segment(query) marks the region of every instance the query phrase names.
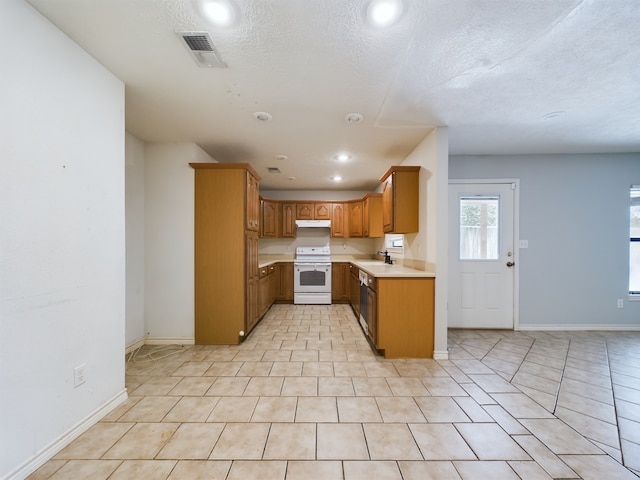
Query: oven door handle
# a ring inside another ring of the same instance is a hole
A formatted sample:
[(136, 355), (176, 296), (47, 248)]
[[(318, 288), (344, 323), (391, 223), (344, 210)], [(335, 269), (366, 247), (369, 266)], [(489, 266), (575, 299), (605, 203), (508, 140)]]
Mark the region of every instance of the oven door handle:
[(314, 266), (315, 270), (318, 270), (318, 267), (330, 267), (331, 265), (331, 263), (315, 263)]

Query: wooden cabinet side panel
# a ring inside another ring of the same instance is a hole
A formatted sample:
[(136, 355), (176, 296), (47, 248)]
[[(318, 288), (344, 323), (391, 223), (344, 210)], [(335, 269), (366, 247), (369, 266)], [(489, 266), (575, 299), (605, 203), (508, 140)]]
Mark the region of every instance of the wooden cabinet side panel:
[(434, 278), (408, 278), (404, 279), (384, 278), (379, 278), (377, 295), (378, 307), (378, 348), (384, 349), (386, 358), (400, 358), (404, 357), (419, 358), (432, 358), (434, 345)]
[(397, 233), (410, 233), (417, 232), (419, 228), (419, 172), (396, 172), (394, 175), (394, 212), (395, 219), (394, 224), (394, 231)]
[(394, 231), (394, 213), (393, 182), (393, 175), (387, 178), (383, 186), (382, 197), (382, 209), (383, 231), (386, 233), (390, 233)]
[(244, 329), (245, 311), (245, 237), (245, 172), (241, 170), (225, 170), (203, 169), (195, 171), (195, 242), (194, 246), (195, 252), (194, 272), (195, 276), (195, 344), (238, 344), (238, 332)]

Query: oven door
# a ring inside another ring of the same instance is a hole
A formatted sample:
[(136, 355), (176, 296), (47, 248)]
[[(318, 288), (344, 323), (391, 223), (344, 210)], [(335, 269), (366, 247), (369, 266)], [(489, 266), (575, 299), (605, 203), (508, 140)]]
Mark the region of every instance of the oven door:
[(310, 263), (294, 262), (294, 292), (305, 293), (331, 293), (331, 263)]

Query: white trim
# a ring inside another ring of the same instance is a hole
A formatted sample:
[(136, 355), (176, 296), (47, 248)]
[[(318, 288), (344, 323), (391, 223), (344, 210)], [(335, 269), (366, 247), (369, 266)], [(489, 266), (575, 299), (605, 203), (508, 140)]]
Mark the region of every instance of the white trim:
[(143, 340), (145, 345), (175, 345), (173, 344), (182, 345), (194, 345), (195, 341), (194, 337), (147, 337)]
[(433, 359), (436, 360), (448, 360), (449, 358), (449, 354), (448, 350), (444, 351), (434, 351), (433, 354)]
[(518, 330), (521, 331), (640, 331), (640, 325), (636, 324), (528, 324), (526, 325), (520, 325)]
[(145, 343), (145, 339), (143, 338), (132, 343), (126, 347), (125, 351), (125, 355), (127, 355), (143, 346)]
[(4, 477), (3, 480), (20, 480), (29, 476), (74, 440), (86, 431), (128, 398), (126, 387), (105, 403), (38, 452), (31, 458)]
[(520, 257), (520, 247), (519, 249), (520, 237), (519, 231), (520, 223), (520, 178), (501, 178), (499, 179), (449, 179), (448, 184), (470, 184), (474, 185), (483, 184), (515, 184), (514, 193), (513, 243), (514, 241), (513, 249), (514, 261), (517, 267), (514, 272), (514, 282), (513, 303), (514, 307), (513, 316), (513, 329), (518, 330), (522, 329), (519, 323), (519, 300), (520, 284), (519, 280), (520, 274)]

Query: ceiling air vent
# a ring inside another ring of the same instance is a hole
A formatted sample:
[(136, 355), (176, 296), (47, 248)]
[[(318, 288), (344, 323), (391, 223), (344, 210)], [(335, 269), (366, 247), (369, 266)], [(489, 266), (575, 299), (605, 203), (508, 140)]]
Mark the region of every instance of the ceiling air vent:
[(227, 68), (227, 66), (224, 62), (215, 48), (208, 32), (177, 32), (177, 35), (183, 39), (185, 46), (200, 67), (211, 68)]
[(277, 174), (281, 173), (280, 169), (277, 167), (268, 167), (268, 172), (271, 173)]

